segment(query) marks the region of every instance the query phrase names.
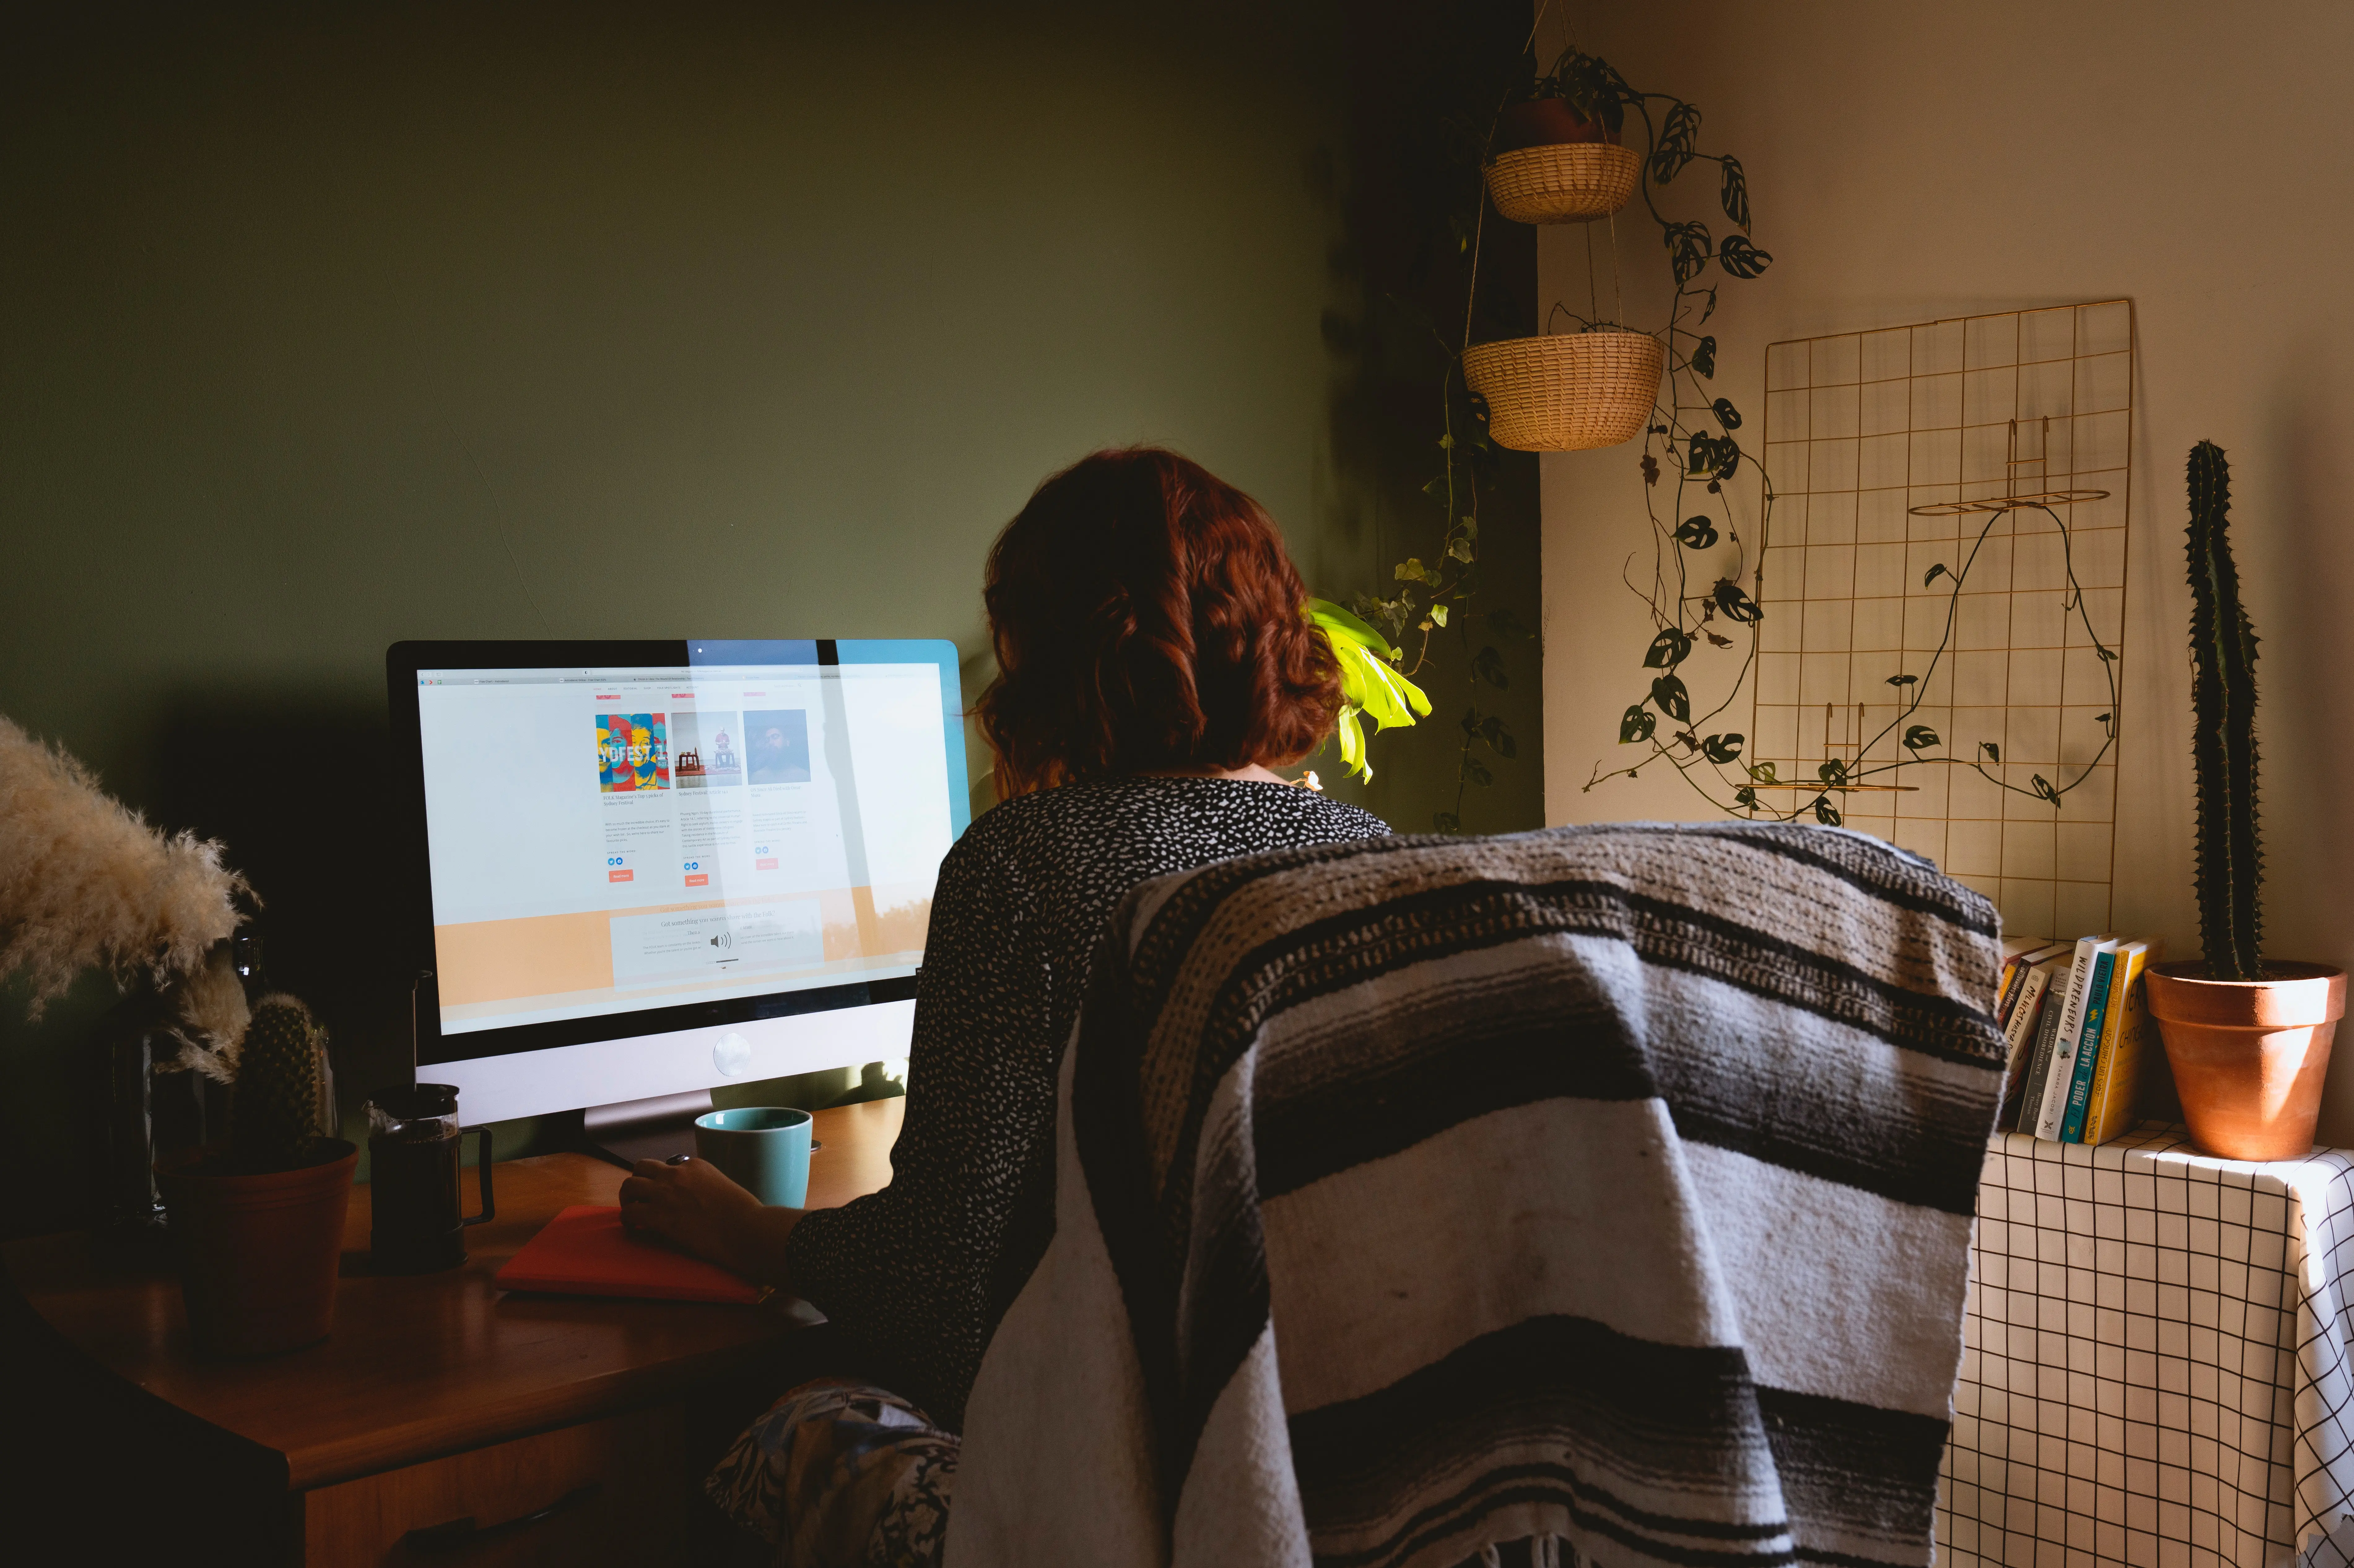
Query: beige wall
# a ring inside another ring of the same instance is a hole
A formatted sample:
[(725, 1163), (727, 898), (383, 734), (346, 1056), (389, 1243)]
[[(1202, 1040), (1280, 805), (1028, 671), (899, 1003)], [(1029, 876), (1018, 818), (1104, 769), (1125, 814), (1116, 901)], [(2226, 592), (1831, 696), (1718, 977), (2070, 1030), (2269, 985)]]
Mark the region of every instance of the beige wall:
[[(1761, 408), (1765, 344), (1776, 339), (2126, 295), (2137, 307), (2138, 352), (2115, 893), (2116, 923), (2195, 956), (2181, 465), (2192, 442), (2211, 438), (2232, 456), (2237, 552), (2260, 638), (2268, 952), (2344, 964), (2354, 959), (2354, 911), (2339, 894), (2354, 849), (2339, 795), (2354, 781), (2354, 749), (2340, 696), (2354, 662), (2354, 539), (2349, 530), (2354, 411), (2346, 274), (2354, 262), (2354, 208), (2344, 190), (2354, 147), (2343, 82), (2354, 52), (2354, 6), (2307, 0), (2264, 4), (1734, 4), (1689, 0), (1612, 16), (1582, 37), (1638, 85), (1669, 89), (1704, 111), (1704, 145), (1740, 155), (1752, 183), (1757, 241), (1777, 258), (1764, 280), (1725, 288), (1719, 384), (1744, 408)], [(1582, 790), (1597, 759), (1617, 767), (1616, 726), (1649, 629), (1618, 570), (1645, 540), (1634, 447), (1543, 459), (1547, 816), (1553, 823), (1706, 815), (1672, 773)], [(1541, 240), (1541, 302), (1585, 292), (1583, 237), (1561, 228)], [(2339, 1054), (2320, 1129), (2326, 1142), (2354, 1144), (2354, 1049)], [(1620, 222), (1621, 264), (1650, 281), (1661, 272), (1654, 233)], [(1628, 291), (1631, 324), (1657, 325), (1664, 291)]]

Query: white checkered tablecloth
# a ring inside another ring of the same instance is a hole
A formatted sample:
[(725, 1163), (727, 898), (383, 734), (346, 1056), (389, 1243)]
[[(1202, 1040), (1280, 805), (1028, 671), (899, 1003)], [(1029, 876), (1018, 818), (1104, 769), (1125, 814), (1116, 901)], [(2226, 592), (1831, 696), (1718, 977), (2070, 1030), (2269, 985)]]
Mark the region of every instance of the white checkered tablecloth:
[[(2228, 1161), (2196, 1153), (2179, 1127), (2154, 1126), (2094, 1150), (2006, 1134), (1991, 1139), (1979, 1193), (1955, 1425), (1942, 1469), (1936, 1534), (1939, 1563), (1965, 1568), (2279, 1568), (2320, 1531), (2354, 1543), (2354, 1151), (2319, 1150), (2304, 1161)], [(2317, 1554), (2334, 1568), (2341, 1552)]]

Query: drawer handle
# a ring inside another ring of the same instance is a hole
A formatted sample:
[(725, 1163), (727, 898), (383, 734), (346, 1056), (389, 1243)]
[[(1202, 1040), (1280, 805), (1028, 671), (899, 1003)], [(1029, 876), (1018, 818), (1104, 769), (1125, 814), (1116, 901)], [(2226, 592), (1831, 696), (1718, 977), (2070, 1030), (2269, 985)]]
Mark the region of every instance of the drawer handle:
[(482, 1526), (473, 1516), (467, 1516), (429, 1527), (412, 1529), (403, 1538), (403, 1545), (424, 1554), (446, 1554), (463, 1550), (481, 1542), (515, 1533), (544, 1522), (594, 1498), (600, 1489), (598, 1483), (590, 1483), (573, 1489), (553, 1502), (535, 1511), (496, 1524)]

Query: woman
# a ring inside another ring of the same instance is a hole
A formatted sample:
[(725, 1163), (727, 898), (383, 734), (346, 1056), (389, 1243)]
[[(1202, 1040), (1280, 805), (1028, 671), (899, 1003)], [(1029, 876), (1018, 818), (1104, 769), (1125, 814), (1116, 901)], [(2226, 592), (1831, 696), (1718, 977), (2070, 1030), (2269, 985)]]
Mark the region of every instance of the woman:
[(843, 1330), (875, 1377), (955, 1431), (987, 1341), (1047, 1239), (1055, 1070), (1079, 1007), (1091, 953), (1111, 907), (1138, 882), (1245, 853), (1386, 834), (1380, 820), (1284, 781), (1269, 767), (1296, 765), (1330, 734), (1339, 705), (1338, 672), (1328, 645), (1304, 617), (1305, 588), (1267, 515), (1248, 497), (1173, 452), (1142, 449), (1095, 454), (1045, 482), (991, 550), (984, 599), (1001, 673), (979, 705), (1002, 803), (975, 822), (941, 863), (917, 992), (906, 1112), (888, 1188), (834, 1211), (768, 1209), (706, 1163), (642, 1163), (621, 1191), (629, 1224), (811, 1300)]

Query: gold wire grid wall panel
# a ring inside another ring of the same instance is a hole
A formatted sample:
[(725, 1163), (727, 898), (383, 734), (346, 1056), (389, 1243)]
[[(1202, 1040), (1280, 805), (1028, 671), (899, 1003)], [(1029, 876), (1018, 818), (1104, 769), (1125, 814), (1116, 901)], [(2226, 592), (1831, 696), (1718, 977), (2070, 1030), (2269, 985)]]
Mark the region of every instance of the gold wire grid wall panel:
[[(1767, 348), (1764, 461), (1776, 496), (1760, 561), (1761, 622), (1748, 758), (1774, 762), (1781, 779), (1815, 779), (1826, 758), (1867, 768), (1921, 758), (1833, 796), (1848, 824), (1922, 853), (1997, 903), (2009, 934), (2069, 937), (2106, 928), (2110, 918), (2115, 795), (2115, 679), (2122, 640), (2134, 375), (2132, 304), (2113, 301), (1775, 343)], [(1934, 730), (1941, 745), (1908, 751), (1903, 737), (1916, 725)], [(2034, 794), (2038, 777), (2061, 791), (2057, 805)]]

